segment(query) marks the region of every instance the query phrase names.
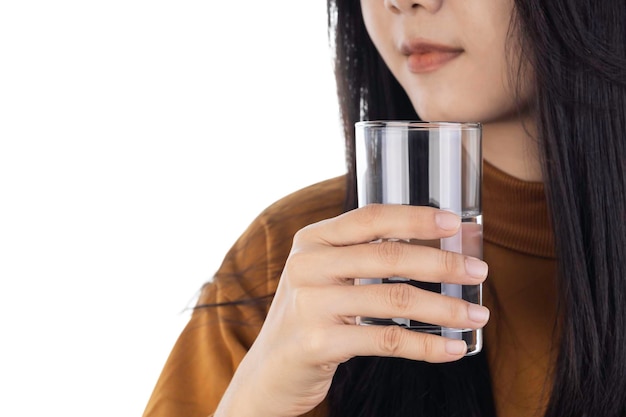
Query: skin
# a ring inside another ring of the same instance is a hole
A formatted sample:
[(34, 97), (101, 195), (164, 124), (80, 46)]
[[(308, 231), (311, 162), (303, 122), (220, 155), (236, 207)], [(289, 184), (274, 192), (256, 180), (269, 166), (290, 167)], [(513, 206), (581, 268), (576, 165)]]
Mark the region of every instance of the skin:
[[(535, 132), (529, 103), (533, 93), (531, 76), (516, 77), (520, 59), (514, 52), (519, 49), (515, 36), (509, 36), (511, 16), (513, 8), (513, 0), (423, 0), (419, 1), (397, 0), (361, 0), (363, 16), (369, 34), (386, 64), (407, 93), (415, 109), (423, 120), (442, 121), (483, 122), (483, 150), (485, 159), (502, 170), (516, 177), (526, 180), (539, 181), (541, 177), (535, 142), (531, 137)], [(407, 64), (407, 56), (401, 52), (401, 44), (415, 39), (423, 39), (436, 43), (462, 49), (462, 54), (435, 71), (419, 74), (412, 73)], [(513, 100), (518, 82), (519, 102)]]
[[(487, 275), (488, 265), (478, 259), (429, 247), (405, 244), (400, 241), (369, 242), (380, 239), (408, 239), (431, 240), (455, 235), (461, 220), (453, 214), (432, 208), (390, 205), (370, 205), (309, 226), (297, 233), (268, 316), (254, 344), (239, 366), (216, 412), (215, 417), (236, 416), (300, 416), (313, 408), (325, 398), (338, 365), (355, 356), (390, 356), (432, 362), (447, 362), (460, 359), (467, 349), (464, 342), (429, 334), (409, 331), (396, 326), (355, 326), (355, 316), (404, 317), (449, 327), (482, 328), (488, 320), (489, 311), (484, 307), (403, 284), (354, 286), (352, 277), (404, 276), (415, 280), (473, 285), (483, 282)], [(527, 114), (518, 112), (508, 82), (509, 64), (504, 50), (511, 10), (510, 0), (433, 0), (411, 1), (389, 0), (361, 0), (367, 30), (383, 58), (409, 95), (422, 119), (484, 122), (484, 155), (491, 163), (520, 178), (539, 179), (538, 168), (528, 136), (534, 129)], [(435, 42), (461, 47), (463, 52), (436, 70), (425, 74), (410, 73), (399, 45), (407, 36), (422, 36)], [(521, 98), (532, 96), (529, 82), (522, 80)]]
[(417, 280), (475, 285), (484, 281), (487, 274), (487, 264), (477, 259), (428, 247), (392, 242), (381, 244), (368, 243), (379, 238), (422, 239), (438, 239), (456, 234), (461, 220), (453, 214), (428, 207), (414, 207), (398, 205), (371, 205), (307, 227), (298, 232), (267, 318), (257, 339), (241, 363), (214, 416), (299, 416), (316, 406), (325, 397), (337, 366), (355, 356), (392, 356), (432, 362), (446, 362), (460, 359), (466, 351), (465, 342), (402, 329), (396, 326), (354, 326), (356, 316), (405, 317), (450, 327), (480, 328), (486, 324), (490, 312), (484, 307), (403, 284), (354, 286), (351, 277), (403, 276)]

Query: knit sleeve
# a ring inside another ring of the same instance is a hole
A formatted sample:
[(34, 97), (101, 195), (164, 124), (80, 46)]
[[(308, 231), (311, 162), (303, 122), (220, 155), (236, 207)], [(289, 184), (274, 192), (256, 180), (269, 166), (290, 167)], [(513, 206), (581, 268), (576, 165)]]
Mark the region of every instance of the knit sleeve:
[(208, 417), (214, 412), (238, 365), (257, 337), (267, 313), (291, 247), (293, 236), (298, 230), (310, 223), (341, 214), (344, 190), (342, 177), (303, 189), (277, 202), (260, 214), (237, 241), (228, 253), (212, 281), (205, 285), (189, 321), (176, 342), (168, 358), (142, 417)]
[(207, 417), (213, 413), (236, 368), (258, 334), (266, 313), (274, 289), (267, 277), (267, 237), (263, 220), (257, 219), (232, 248), (212, 281), (205, 285), (189, 321), (176, 342), (167, 360), (144, 413), (144, 417), (170, 417), (175, 416), (196, 417)]

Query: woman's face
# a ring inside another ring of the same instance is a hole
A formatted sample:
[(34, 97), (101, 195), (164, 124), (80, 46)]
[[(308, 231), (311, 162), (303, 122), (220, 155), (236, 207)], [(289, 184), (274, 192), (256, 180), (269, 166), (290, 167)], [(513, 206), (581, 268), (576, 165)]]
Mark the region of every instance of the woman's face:
[[(476, 121), (485, 123), (506, 120), (517, 116), (518, 109), (514, 101), (515, 81), (510, 77), (518, 72), (517, 42), (507, 40), (513, 6), (512, 0), (361, 0), (363, 16), (369, 35), (388, 67), (407, 93), (414, 107), (421, 119), (432, 121)], [(529, 81), (522, 80), (520, 94), (521, 105), (525, 107), (531, 90)]]

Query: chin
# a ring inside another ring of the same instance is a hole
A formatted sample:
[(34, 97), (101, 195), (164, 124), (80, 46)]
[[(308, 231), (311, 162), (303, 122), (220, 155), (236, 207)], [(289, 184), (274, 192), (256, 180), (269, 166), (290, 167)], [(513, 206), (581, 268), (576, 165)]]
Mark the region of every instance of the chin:
[[(420, 119), (426, 121), (465, 122), (493, 123), (512, 120), (528, 116), (532, 111), (527, 99), (517, 103), (509, 96), (502, 97), (474, 94), (453, 95), (449, 94), (421, 94), (419, 97), (415, 96), (410, 98), (414, 108)], [(476, 97), (471, 101), (470, 97)]]
[(420, 119), (424, 121), (459, 122), (459, 123), (474, 122), (485, 123), (502, 119), (507, 119), (511, 117), (511, 112), (504, 108), (496, 109), (486, 109), (475, 106), (473, 108), (466, 105), (466, 103), (458, 104), (451, 102), (444, 105), (433, 106), (432, 102), (427, 106), (423, 106), (414, 104), (414, 108)]
[(459, 122), (474, 122), (478, 120), (472, 119), (472, 115), (467, 113), (464, 109), (460, 109), (459, 106), (451, 102), (441, 103), (438, 100), (426, 99), (421, 96), (419, 100), (413, 99), (411, 101), (416, 112), (421, 120), (426, 121)]
[(452, 111), (441, 111), (422, 109), (420, 112), (419, 107), (416, 111), (420, 119), (424, 121), (455, 122), (480, 122), (482, 119), (478, 117), (478, 114), (472, 114), (472, 112)]

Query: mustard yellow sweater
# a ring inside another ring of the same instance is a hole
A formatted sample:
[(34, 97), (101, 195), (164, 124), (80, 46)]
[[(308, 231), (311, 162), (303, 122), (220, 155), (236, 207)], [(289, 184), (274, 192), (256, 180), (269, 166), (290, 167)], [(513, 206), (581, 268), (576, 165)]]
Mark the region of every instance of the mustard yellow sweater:
[[(339, 177), (306, 188), (284, 198), (268, 208), (254, 221), (230, 250), (212, 281), (203, 288), (198, 305), (235, 302), (231, 305), (196, 309), (172, 350), (147, 406), (143, 417), (207, 417), (213, 413), (237, 366), (259, 332), (271, 299), (258, 299), (274, 292), (290, 249), (293, 234), (305, 225), (341, 214), (345, 189), (345, 178)], [(528, 417), (542, 414), (550, 393), (551, 373), (556, 347), (555, 327), (556, 313), (555, 259), (542, 184), (520, 181), (485, 163), (483, 185), (484, 257), (491, 269), (484, 287), (484, 303), (492, 310), (491, 319), (485, 329), (485, 339), (498, 417)], [(324, 402), (305, 416), (326, 417)], [(249, 303), (236, 303), (242, 300), (257, 300)]]

